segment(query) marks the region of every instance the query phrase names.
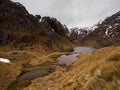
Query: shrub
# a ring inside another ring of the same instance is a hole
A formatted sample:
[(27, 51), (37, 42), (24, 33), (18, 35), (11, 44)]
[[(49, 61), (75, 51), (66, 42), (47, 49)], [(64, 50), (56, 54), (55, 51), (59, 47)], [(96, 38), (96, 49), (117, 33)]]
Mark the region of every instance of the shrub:
[(109, 82), (111, 83), (107, 83), (103, 89), (104, 90), (117, 90), (118, 85), (114, 82)]

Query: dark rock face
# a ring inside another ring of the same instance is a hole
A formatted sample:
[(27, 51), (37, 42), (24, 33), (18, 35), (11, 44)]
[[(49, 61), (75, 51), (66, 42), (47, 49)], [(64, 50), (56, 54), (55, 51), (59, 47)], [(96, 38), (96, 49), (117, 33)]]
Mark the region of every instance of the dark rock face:
[(48, 45), (50, 47), (52, 47), (52, 44), (55, 43), (56, 37), (55, 33), (56, 34), (57, 34), (64, 37), (68, 37), (69, 30), (68, 29), (65, 25), (63, 25), (55, 18), (51, 18), (47, 16), (46, 17), (42, 17), (40, 23), (42, 28), (43, 28), (45, 33), (49, 39), (48, 42), (49, 42)]
[(78, 32), (78, 28), (72, 28), (70, 34), (70, 40), (73, 41), (74, 41), (79, 39), (78, 35), (79, 36)]
[(69, 31), (68, 31), (67, 27), (61, 24), (56, 18), (44, 17), (42, 19), (42, 23), (43, 21), (46, 25), (47, 24), (48, 27), (52, 29), (51, 30), (59, 34), (60, 35), (65, 35), (66, 36)]
[(41, 17), (40, 15), (35, 15), (35, 16), (38, 21), (42, 18)]
[[(37, 24), (37, 19), (32, 15), (30, 15), (27, 11), (24, 6), (19, 3), (13, 3), (12, 1), (8, 0), (0, 0), (0, 45), (4, 45), (15, 39), (17, 39), (17, 37), (15, 37), (15, 35), (11, 32), (15, 32), (12, 30), (17, 30), (15, 31), (21, 30), (25, 30), (25, 29), (29, 30), (33, 30), (35, 28), (35, 24)], [(19, 35), (18, 36), (19, 38)]]
[(7, 0), (3, 0), (1, 1), (0, 10), (0, 24), (1, 24), (0, 28), (5, 29), (33, 29), (34, 26), (34, 22), (38, 21), (37, 20), (36, 18), (28, 13), (24, 6), (19, 3), (14, 3), (11, 1)]
[(29, 13), (24, 6), (19, 3), (10, 1), (11, 0), (0, 0), (0, 45), (4, 45), (13, 41), (15, 45), (13, 46), (17, 47), (19, 44), (16, 43), (23, 43), (27, 45), (28, 44), (32, 45), (32, 43), (39, 41), (38, 38), (44, 36), (48, 39), (47, 43), (49, 47), (51, 47), (59, 35), (60, 36), (67, 37), (68, 33), (68, 28), (64, 25), (61, 24), (57, 19), (48, 17), (41, 17), (40, 15), (36, 15), (34, 16), (30, 14)]
[(113, 45), (119, 45), (120, 43), (120, 12), (117, 12), (117, 13), (107, 18), (101, 23), (97, 24), (97, 28), (92, 32), (85, 37), (83, 38), (81, 42), (85, 44), (88, 44), (89, 42), (93, 42), (97, 44), (95, 46), (99, 48), (99, 47), (103, 47)]
[(10, 1), (8, 0), (0, 0), (0, 5), (4, 4), (5, 3), (10, 3)]
[(6, 32), (8, 31), (5, 30), (0, 30), (0, 45), (4, 45), (11, 41), (13, 37), (13, 36)]

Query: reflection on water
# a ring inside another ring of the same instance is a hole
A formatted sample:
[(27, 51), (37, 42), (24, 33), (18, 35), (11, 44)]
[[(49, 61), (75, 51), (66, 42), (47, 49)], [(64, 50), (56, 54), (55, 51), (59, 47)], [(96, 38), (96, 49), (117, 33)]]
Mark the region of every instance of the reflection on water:
[(27, 80), (31, 80), (36, 78), (41, 77), (45, 75), (49, 74), (48, 70), (41, 69), (39, 70), (35, 70), (28, 72), (25, 73), (19, 77), (18, 77), (17, 81)]
[[(95, 48), (90, 48), (90, 47), (77, 47), (77, 48), (74, 48), (74, 51), (73, 52), (72, 51), (70, 55), (62, 55), (60, 57), (58, 57), (58, 63), (60, 66), (62, 64), (70, 65), (72, 62), (74, 62), (77, 58), (76, 56), (78, 55), (78, 53), (88, 53), (88, 52), (91, 52), (95, 50)], [(74, 53), (72, 54), (72, 53)], [(75, 54), (76, 53), (76, 54)]]
[(79, 54), (72, 54), (70, 55), (62, 55), (57, 59), (59, 60), (58, 63), (59, 64), (61, 65), (62, 64), (70, 65), (71, 63), (72, 62), (78, 58), (76, 56)]
[(75, 50), (72, 52), (77, 53), (84, 53), (91, 52), (95, 50), (95, 48), (85, 47), (78, 47), (73, 49)]

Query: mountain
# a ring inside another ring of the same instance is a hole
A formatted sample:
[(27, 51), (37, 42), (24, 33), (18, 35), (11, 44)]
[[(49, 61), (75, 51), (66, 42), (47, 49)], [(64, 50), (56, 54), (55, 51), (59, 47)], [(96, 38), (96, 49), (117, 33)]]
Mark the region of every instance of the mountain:
[[(51, 74), (47, 76), (33, 80), (27, 87), (23, 86), (26, 87), (22, 90), (40, 90), (38, 89), (45, 90), (119, 90), (120, 88), (120, 45), (119, 47), (120, 41), (120, 12), (117, 12), (117, 13), (107, 18), (102, 22), (97, 24), (97, 25), (94, 30), (85, 29), (73, 28), (69, 34), (71, 41), (76, 41), (80, 43), (80, 44), (84, 46), (86, 45), (95, 47), (101, 49), (96, 49), (95, 51), (87, 53), (79, 53), (78, 57), (77, 55), (77, 60), (70, 65), (61, 67)], [(19, 83), (18, 86), (20, 89)], [(110, 47), (105, 47), (108, 46)], [(80, 38), (79, 36), (80, 34)]]
[[(55, 18), (47, 16), (42, 17), (39, 15), (32, 15), (28, 12), (24, 6), (19, 3), (13, 2), (9, 0), (0, 0), (0, 90), (116, 90), (120, 88), (120, 46), (111, 46), (120, 44), (120, 29), (119, 31), (120, 25), (120, 12), (117, 13), (105, 19), (102, 23), (98, 23), (94, 31), (88, 28), (74, 28), (69, 32), (68, 28)], [(95, 51), (87, 53), (82, 53), (75, 54), (75, 52), (72, 54), (66, 51), (73, 50), (74, 45), (71, 41), (75, 42), (79, 42), (79, 44), (84, 46), (86, 45), (102, 49), (96, 49)], [(62, 65), (58, 63), (58, 58), (62, 56), (68, 56), (71, 58), (76, 56), (77, 55), (76, 59), (72, 64), (68, 65)], [(104, 47), (109, 46), (111, 47)], [(19, 79), (22, 78), (22, 80)], [(27, 79), (30, 78), (30, 80)]]
[[(39, 48), (43, 48), (43, 52), (44, 50), (44, 48), (53, 49), (55, 49), (52, 47), (56, 47), (56, 50), (64, 50), (64, 46), (68, 46), (69, 45), (65, 45), (68, 43), (72, 45), (68, 38), (68, 30), (66, 26), (61, 24), (56, 18), (52, 18), (48, 16), (42, 17), (40, 15), (36, 15), (34, 16), (28, 12), (24, 6), (19, 3), (10, 1), (11, 0), (0, 0), (0, 45), (4, 46), (6, 45), (10, 46), (14, 48), (18, 48), (18, 49), (22, 50), (30, 46), (30, 47), (34, 48), (35, 45), (39, 46), (37, 47), (42, 46)], [(61, 46), (60, 44), (61, 42)]]
[(71, 31), (69, 33), (69, 37), (71, 41), (75, 42), (79, 42), (80, 40), (86, 36), (91, 32), (92, 32), (92, 29), (88, 28), (89, 27), (80, 28), (74, 27), (76, 28), (72, 28), (68, 31)]
[(96, 29), (86, 36), (81, 40), (80, 41), (81, 45), (87, 45), (94, 46), (98, 48), (107, 46), (116, 45), (120, 45), (120, 11), (111, 16), (106, 18), (103, 22), (97, 24), (97, 25)]
[(30, 66), (25, 64), (31, 64), (29, 65), (36, 68), (36, 66), (40, 68), (42, 68), (38, 66), (42, 63), (53, 61), (56, 59), (54, 58), (58, 56), (61, 54), (60, 51), (68, 51), (73, 50), (73, 48), (74, 44), (70, 42), (68, 35), (68, 28), (55, 18), (47, 16), (41, 17), (41, 15), (35, 15), (35, 16), (29, 13), (23, 5), (19, 3), (10, 1), (11, 0), (0, 0), (0, 90), (7, 90), (7, 88), (12, 82), (16, 80), (19, 75), (23, 72), (23, 67), (26, 66)]

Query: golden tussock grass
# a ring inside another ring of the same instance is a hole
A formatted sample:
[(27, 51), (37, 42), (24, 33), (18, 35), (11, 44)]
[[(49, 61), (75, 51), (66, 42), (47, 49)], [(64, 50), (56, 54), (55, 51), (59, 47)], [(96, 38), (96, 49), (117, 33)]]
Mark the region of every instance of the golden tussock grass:
[[(42, 78), (40, 78), (33, 80), (31, 85), (25, 88), (24, 90), (28, 89), (29, 90), (116, 90), (119, 86), (119, 82), (118, 84), (120, 77), (120, 62), (119, 57), (120, 49), (119, 45), (118, 47), (111, 46), (113, 47), (108, 47), (97, 50), (90, 53), (84, 53), (79, 55), (77, 60), (71, 65), (65, 68), (61, 67), (60, 67), (53, 73), (49, 75)], [(112, 61), (111, 59), (112, 57)]]

